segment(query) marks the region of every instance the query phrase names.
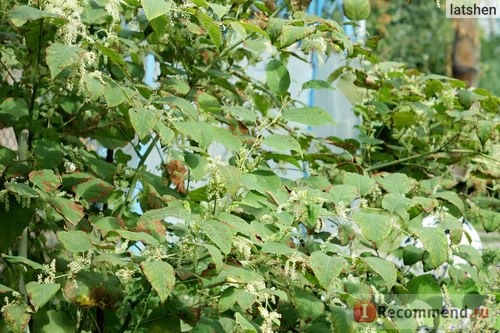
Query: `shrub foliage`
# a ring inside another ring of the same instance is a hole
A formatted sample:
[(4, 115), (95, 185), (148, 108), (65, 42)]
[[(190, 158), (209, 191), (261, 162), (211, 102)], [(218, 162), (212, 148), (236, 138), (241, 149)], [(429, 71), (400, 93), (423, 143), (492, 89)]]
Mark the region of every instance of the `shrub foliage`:
[[(499, 99), (482, 89), (467, 90), (461, 82), (436, 75), (424, 75), (388, 63), (369, 64), (370, 49), (349, 41), (338, 22), (305, 14), (306, 0), (280, 5), (271, 1), (73, 0), (2, 1), (0, 5), (0, 63), (3, 74), (0, 93), (0, 120), (5, 127), (13, 127), (18, 135), (19, 150), (0, 147), (2, 272), (0, 289), (3, 326), (9, 331), (58, 332), (181, 332), (266, 332), (277, 331), (346, 332), (383, 327), (390, 330), (417, 326), (418, 322), (385, 319), (362, 326), (352, 320), (352, 304), (373, 297), (384, 303), (383, 294), (425, 294), (422, 290), (436, 291), (460, 303), (467, 294), (487, 295), (498, 291), (497, 259), (493, 251), (480, 251), (460, 243), (462, 228), (458, 218), (465, 215), (489, 231), (498, 231), (499, 109)], [(289, 91), (294, 74), (285, 67), (288, 59), (315, 52), (323, 56), (335, 51), (363, 61), (361, 67), (345, 67), (332, 74), (331, 82), (308, 81), (302, 90), (327, 88), (337, 78), (363, 120), (358, 139), (316, 138), (307, 128), (334, 122), (324, 109), (302, 105)], [(451, 267), (448, 276), (437, 282), (427, 274), (417, 277), (394, 263), (394, 257), (404, 258), (407, 265), (421, 263), (427, 272), (454, 258), (460, 255), (467, 263)], [(421, 240), (425, 247), (405, 259), (399, 245), (402, 238), (410, 235)], [(148, 55), (157, 60), (159, 77), (145, 85), (144, 59)], [(349, 1), (349, 16), (362, 17), (368, 13), (365, 1)], [(162, 160), (161, 171), (146, 168), (148, 157), (159, 152)], [(431, 213), (442, 221), (433, 229), (421, 227), (421, 219)], [(494, 317), (473, 319), (474, 329), (493, 326)], [(247, 69), (265, 62), (265, 79), (258, 79)], [(223, 157), (212, 153), (215, 145), (224, 147)], [(423, 296), (420, 302), (436, 302)], [(332, 232), (323, 232), (328, 223)]]

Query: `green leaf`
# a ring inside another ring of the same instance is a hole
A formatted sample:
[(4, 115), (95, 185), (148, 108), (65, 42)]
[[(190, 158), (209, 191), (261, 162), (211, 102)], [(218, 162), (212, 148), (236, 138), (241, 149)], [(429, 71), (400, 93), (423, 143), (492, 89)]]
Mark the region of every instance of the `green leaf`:
[(308, 321), (319, 317), (323, 315), (325, 310), (324, 303), (314, 295), (302, 289), (296, 287), (294, 290), (294, 301), (298, 312), (301, 319)]
[(164, 97), (153, 101), (153, 103), (158, 104), (162, 104), (160, 105), (166, 104), (177, 109), (184, 115), (194, 120), (198, 120), (199, 119), (197, 110), (192, 103), (187, 100), (180, 97), (174, 96), (167, 96), (169, 97)]
[[(4, 99), (0, 106), (0, 114), (2, 114), (2, 117), (10, 117), (13, 123), (21, 118), (29, 115), (28, 105), (25, 99), (21, 98), (15, 98), (9, 97)], [(5, 147), (0, 147), (3, 149), (8, 149)], [(14, 158), (8, 161), (11, 162)]]
[(36, 270), (45, 270), (44, 266), (38, 263), (28, 259), (24, 257), (16, 256), (11, 256), (3, 254), (2, 253), (2, 258), (6, 261), (13, 264), (22, 264), (30, 267)]
[(417, 115), (413, 112), (408, 110), (402, 110), (395, 113), (394, 112), (393, 118), (394, 126), (396, 129), (400, 129), (408, 127), (414, 124), (418, 119)]
[(92, 222), (92, 225), (97, 229), (101, 231), (104, 236), (108, 233), (108, 232), (116, 230), (121, 228), (120, 221), (116, 218), (111, 216), (107, 216), (107, 217), (100, 218), (100, 219), (94, 222)]
[(438, 192), (432, 195), (433, 198), (439, 198), (447, 201), (459, 209), (461, 213), (464, 213), (464, 206), (463, 202), (457, 194), (456, 192), (450, 191), (444, 191), (442, 192)]
[(273, 253), (271, 254), (290, 256), (294, 254), (297, 251), (287, 246), (286, 244), (272, 241), (266, 241), (262, 247), (261, 251), (265, 253)]
[(289, 73), (285, 65), (280, 61), (276, 59), (271, 59), (266, 67), (266, 77), (267, 83), (272, 93), (277, 97), (283, 98), (288, 92), (289, 87), (291, 82)]
[(394, 194), (401, 196), (403, 196), (410, 191), (410, 180), (405, 174), (399, 173), (393, 173), (391, 174), (387, 174), (382, 177), (378, 178), (377, 181), (384, 189), (386, 192)]
[(237, 152), (239, 151), (241, 146), (242, 146), (242, 143), (240, 139), (234, 135), (227, 129), (219, 127), (211, 126), (211, 132), (213, 140), (220, 143), (230, 150)]
[(314, 273), (320, 284), (323, 288), (327, 290), (331, 287), (333, 283), (337, 278), (343, 268), (345, 264), (344, 260), (338, 257), (333, 257), (324, 253), (320, 251), (314, 251), (310, 256), (310, 265)]
[(154, 128), (154, 131), (159, 135), (162, 146), (166, 146), (171, 144), (175, 136), (175, 135), (174, 131), (165, 125), (161, 122), (157, 122)]
[(290, 2), (293, 12), (297, 12), (301, 11), (305, 12), (309, 6), (311, 4), (312, 0), (291, 0), (291, 2)]
[(63, 70), (77, 63), (85, 51), (81, 48), (65, 44), (54, 43), (48, 47), (47, 46), (46, 53), (47, 55), (46, 60), (50, 70), (51, 74), (51, 78), (53, 79)]
[(223, 107), (224, 111), (229, 113), (233, 116), (243, 121), (255, 122), (255, 121), (257, 117), (256, 113), (252, 111), (247, 108), (240, 106), (227, 106)]
[(12, 150), (4, 147), (0, 147), (0, 174), (4, 174), (5, 170), (9, 167), (16, 158), (16, 153)]
[(346, 17), (353, 21), (363, 20), (369, 17), (371, 11), (370, 2), (369, 0), (345, 0), (343, 4), (344, 13)]
[(175, 283), (175, 274), (174, 270), (172, 266), (166, 262), (162, 261), (145, 261), (141, 263), (141, 268), (146, 278), (156, 292), (160, 298), (161, 302), (164, 303), (167, 299), (174, 287)]
[(88, 202), (92, 203), (99, 202), (103, 202), (110, 195), (113, 190), (113, 186), (109, 184), (98, 178), (93, 177), (72, 187), (73, 192), (75, 193), (77, 198), (82, 198)]
[(237, 302), (243, 310), (247, 310), (255, 303), (257, 296), (244, 290), (236, 290), (236, 296)]
[(326, 81), (322, 80), (310, 80), (302, 84), (302, 88), (303, 90), (310, 89), (332, 89), (333, 91), (334, 87), (331, 84)]
[(172, 92), (173, 93), (181, 95), (185, 95), (189, 93), (190, 89), (190, 87), (188, 83), (187, 83), (183, 80), (173, 78), (169, 78), (163, 82), (163, 85), (165, 89)]
[(224, 278), (227, 282), (244, 284), (253, 282), (258, 281), (264, 281), (264, 277), (257, 272), (248, 269), (243, 267), (225, 265), (223, 269), (218, 276)]
[(238, 312), (235, 313), (235, 318), (236, 322), (243, 330), (243, 332), (248, 333), (257, 333), (257, 331), (255, 327), (246, 319)]
[(281, 187), (281, 180), (274, 172), (270, 171), (263, 170), (259, 170), (251, 173), (246, 173), (242, 175), (241, 180), (241, 184), (245, 186), (249, 189), (254, 189), (261, 193), (266, 193), (266, 191), (275, 192), (277, 188)]
[(413, 202), (411, 199), (395, 194), (388, 194), (383, 197), (382, 203), (382, 207), (387, 210), (393, 214), (398, 214), (402, 216), (407, 215), (407, 211), (413, 206)]
[(382, 243), (389, 235), (392, 227), (390, 220), (390, 216), (369, 212), (368, 208), (362, 210), (358, 210), (353, 214), (353, 218), (354, 222), (358, 225), (362, 233), (365, 238), (374, 243), (378, 248)]
[(342, 202), (345, 204), (349, 204), (355, 199), (358, 194), (358, 190), (355, 186), (347, 185), (333, 185), (329, 192), (332, 202), (336, 204), (340, 202)]
[(38, 192), (32, 188), (28, 185), (23, 183), (5, 183), (4, 185), (6, 189), (10, 192), (15, 193), (21, 196), (31, 198), (35, 198), (39, 196)]
[(45, 192), (49, 193), (55, 190), (60, 186), (62, 181), (60, 176), (55, 174), (53, 170), (39, 170), (37, 171), (31, 171), (29, 174), (29, 178), (32, 183)]
[(228, 225), (220, 221), (214, 220), (207, 220), (196, 223), (203, 231), (210, 240), (226, 255), (230, 253), (233, 234), (232, 228)]
[(98, 48), (101, 53), (109, 59), (113, 63), (120, 67), (122, 69), (124, 73), (127, 73), (127, 65), (125, 61), (120, 53), (113, 49), (108, 47), (106, 47), (98, 43), (93, 44)]
[(129, 113), (130, 121), (135, 131), (141, 140), (148, 134), (149, 134), (159, 120), (161, 113), (161, 111), (154, 108), (130, 108)]
[(447, 256), (448, 244), (446, 235), (444, 231), (438, 228), (432, 227), (419, 227), (412, 230), (416, 236), (420, 239), (422, 243), (424, 248), (429, 252), (432, 265), (436, 268), (442, 264), (447, 260)]
[(284, 152), (295, 151), (302, 154), (302, 150), (300, 145), (298, 141), (294, 137), (287, 135), (276, 134), (272, 134), (264, 138), (262, 143), (267, 146), (275, 150), (280, 152)]
[(223, 41), (221, 33), (219, 27), (214, 21), (211, 17), (206, 14), (199, 11), (196, 13), (196, 17), (199, 19), (200, 23), (203, 27), (208, 33), (212, 41), (217, 48), (221, 46)]
[(11, 306), (5, 307), (4, 311), (2, 311), (3, 318), (5, 319), (5, 323), (7, 324), (8, 332), (25, 332), (27, 326), (31, 318), (30, 309), (24, 303), (20, 304), (14, 303)]
[(302, 40), (316, 31), (316, 26), (301, 26), (285, 25), (282, 29), (280, 40), (281, 48), (285, 48), (291, 45), (300, 40)]
[(230, 286), (222, 292), (218, 302), (218, 309), (219, 313), (224, 312), (230, 309), (235, 304), (238, 295), (236, 291), (236, 287)]
[(346, 308), (333, 307), (331, 311), (331, 320), (334, 328), (333, 333), (354, 333), (355, 331), (352, 325), (353, 321), (353, 314), (352, 310), (344, 309)]
[(2, 284), (0, 284), (0, 294), (9, 293), (15, 292), (15, 290)]
[(290, 121), (296, 122), (307, 125), (314, 126), (323, 125), (331, 123), (334, 123), (334, 121), (330, 114), (321, 108), (317, 107), (305, 107), (303, 108), (287, 109), (283, 111), (283, 119)]
[(86, 95), (93, 101), (95, 101), (102, 96), (102, 92), (105, 88), (105, 85), (97, 78), (95, 76), (87, 75), (84, 79), (84, 86), (86, 90), (87, 94)]
[(207, 149), (212, 142), (212, 129), (211, 125), (192, 120), (186, 121), (176, 121), (172, 122), (172, 123), (176, 130), (187, 137), (192, 139), (199, 144), (203, 148)]
[(75, 253), (85, 252), (91, 249), (92, 245), (86, 233), (82, 231), (78, 230), (72, 231), (59, 231), (57, 234), (57, 238), (68, 251)]
[(220, 250), (216, 247), (209, 244), (203, 244), (202, 246), (206, 248), (208, 251), (211, 257), (212, 262), (214, 263), (217, 271), (219, 271), (223, 269), (223, 257)]
[(52, 198), (47, 201), (57, 212), (63, 216), (65, 220), (74, 225), (76, 225), (84, 216), (83, 207), (79, 204), (71, 200), (63, 198)]
[(142, 214), (137, 223), (149, 223), (157, 221), (163, 221), (167, 217), (172, 216), (177, 217), (183, 219), (189, 217), (189, 210), (184, 208), (180, 208), (177, 206), (162, 207), (164, 208), (153, 209), (149, 210), (143, 214)]
[(229, 23), (234, 32), (243, 40), (246, 38), (247, 34), (247, 33), (243, 25), (238, 22), (233, 22), (235, 21)]
[(250, 231), (250, 225), (244, 220), (239, 217), (236, 216), (225, 212), (222, 212), (217, 218), (217, 219), (226, 224), (231, 226), (232, 229), (236, 232), (238, 232), (244, 235), (247, 235)]
[(268, 39), (270, 39), (269, 35), (262, 29), (259, 26), (252, 24), (240, 21), (239, 23), (244, 27), (247, 32), (252, 32), (257, 33), (267, 38)]
[(43, 18), (56, 18), (63, 19), (60, 15), (45, 11), (40, 10), (26, 5), (22, 5), (15, 8), (9, 12), (8, 17), (12, 22), (14, 26), (19, 27), (23, 26), (27, 21), (36, 20)]
[(344, 175), (344, 184), (353, 186), (357, 188), (359, 193), (362, 197), (366, 195), (372, 191), (375, 185), (375, 181), (369, 177), (364, 175), (360, 175), (356, 173), (345, 172)]
[(45, 305), (49, 301), (50, 301), (59, 290), (60, 289), (60, 285), (56, 283), (44, 283), (44, 284), (37, 282), (30, 282), (26, 285), (26, 289), (29, 297), (30, 302), (33, 306), (36, 311)]
[(479, 215), (478, 218), (481, 222), (486, 232), (491, 232), (495, 231), (500, 228), (500, 213), (484, 209), (479, 209), (478, 211)]
[(303, 167), (296, 158), (288, 154), (270, 153), (272, 152), (269, 153), (264, 155), (265, 159), (268, 160), (276, 160), (286, 162), (291, 164), (297, 168), (298, 170), (302, 170)]
[(441, 309), (443, 304), (442, 292), (439, 283), (429, 274), (425, 274), (414, 278), (408, 282), (406, 286), (409, 294), (413, 294), (416, 298), (416, 300), (425, 302), (430, 305), (435, 309)]
[(208, 5), (216, 15), (217, 17), (217, 19), (221, 20), (223, 16), (227, 14), (230, 8), (227, 5), (225, 6), (219, 4), (213, 3), (208, 2)]
[(365, 257), (361, 259), (375, 272), (382, 277), (389, 291), (393, 287), (396, 282), (397, 276), (397, 272), (394, 266), (393, 262), (375, 257)]
[(167, 1), (163, 0), (141, 0), (141, 4), (144, 10), (147, 19), (150, 21), (158, 17), (166, 14), (170, 11), (171, 7), (171, 3)]
[(152, 236), (144, 232), (134, 232), (126, 230), (116, 230), (114, 231), (122, 237), (122, 238), (133, 241), (140, 241), (153, 246), (158, 246), (159, 244), (158, 240), (157, 240)]
[(111, 107), (115, 107), (121, 104), (130, 99), (135, 95), (134, 91), (126, 87), (120, 86), (113, 82), (105, 85), (104, 93), (104, 97), (108, 106)]
[(479, 268), (482, 268), (483, 264), (483, 260), (481, 254), (477, 249), (472, 246), (465, 244), (459, 244), (457, 250), (457, 255), (462, 258), (464, 259), (472, 265), (473, 265)]
[(409, 265), (410, 266), (422, 260), (423, 258), (424, 249), (416, 247), (417, 246), (411, 245), (407, 245), (409, 246), (404, 246), (403, 251), (403, 261), (405, 265)]
[(69, 315), (63, 310), (49, 310), (48, 312), (40, 311), (34, 314), (33, 318), (36, 323), (37, 328), (37, 332), (44, 333), (64, 333), (75, 332), (75, 327), (74, 323)]

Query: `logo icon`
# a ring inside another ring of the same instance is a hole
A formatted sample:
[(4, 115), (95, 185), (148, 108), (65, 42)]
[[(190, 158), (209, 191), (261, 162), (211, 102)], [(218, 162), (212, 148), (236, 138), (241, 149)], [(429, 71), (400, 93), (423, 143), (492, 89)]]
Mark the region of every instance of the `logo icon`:
[(376, 307), (374, 303), (369, 300), (360, 300), (355, 303), (353, 308), (354, 312), (354, 317), (355, 321), (360, 322), (373, 322), (376, 318)]

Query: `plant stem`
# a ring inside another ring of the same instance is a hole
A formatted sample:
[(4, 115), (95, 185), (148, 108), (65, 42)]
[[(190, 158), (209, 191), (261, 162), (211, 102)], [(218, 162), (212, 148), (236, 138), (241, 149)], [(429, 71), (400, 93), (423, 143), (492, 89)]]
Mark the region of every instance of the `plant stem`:
[(403, 163), (404, 162), (408, 161), (422, 157), (440, 152), (442, 148), (440, 148), (427, 152), (411, 156), (400, 159), (374, 165), (365, 169), (368, 172), (379, 169)]
[[(28, 148), (29, 132), (27, 129), (23, 129), (20, 134), (18, 140), (18, 159), (22, 161), (26, 161), (28, 156)], [(20, 240), (18, 244), (18, 255), (21, 257), (28, 258), (28, 226), (23, 231)], [(21, 273), (19, 279), (19, 291), (27, 298), (26, 286), (24, 279), (24, 275), (25, 274)], [(21, 162), (25, 164), (28, 162)]]
[(128, 208), (132, 201), (132, 197), (138, 181), (139, 177), (147, 158), (154, 148), (159, 139), (159, 136), (155, 136), (151, 143), (148, 147), (146, 151), (141, 157), (129, 188), (125, 200), (118, 213), (118, 217), (120, 217), (124, 211)]
[(148, 295), (145, 301), (144, 302), (144, 307), (142, 312), (140, 316), (137, 321), (137, 323), (133, 331), (133, 333), (135, 333), (138, 329), (141, 323), (142, 323), (142, 319), (144, 316), (147, 310), (147, 304), (152, 293), (152, 290)]

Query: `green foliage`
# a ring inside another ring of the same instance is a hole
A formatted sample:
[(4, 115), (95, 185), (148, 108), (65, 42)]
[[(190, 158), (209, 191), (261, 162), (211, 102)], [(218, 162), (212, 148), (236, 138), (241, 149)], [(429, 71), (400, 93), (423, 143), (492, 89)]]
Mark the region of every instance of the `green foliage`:
[[(465, 286), (483, 295), (497, 291), (496, 255), (490, 253), (483, 255), (466, 245), (448, 244), (445, 229), (455, 237), (463, 231), (458, 219), (463, 214), (482, 223), (488, 231), (498, 231), (498, 98), (481, 89), (466, 90), (461, 82), (434, 75), (422, 75), (384, 62), (363, 68), (346, 67), (331, 76), (339, 76), (347, 96), (354, 97), (355, 110), (364, 120), (358, 139), (316, 138), (305, 127), (330, 124), (335, 120), (324, 110), (305, 106), (291, 97), (289, 89), (294, 78), (285, 65), (292, 54), (288, 46), (300, 40), (303, 53), (343, 51), (349, 59), (371, 51), (350, 42), (336, 22), (303, 13), (308, 1), (293, 1), (291, 14), (269, 2), (145, 1), (49, 1), (45, 2), (1, 1), (0, 6), (1, 69), (0, 118), (2, 125), (13, 127), (20, 136), (18, 152), (0, 147), (0, 179), (2, 274), (0, 287), (2, 320), (0, 327), (13, 331), (55, 332), (88, 331), (113, 332), (247, 331), (356, 332), (363, 326), (353, 321), (352, 305), (374, 294), (440, 293), (440, 282), (458, 289)], [(390, 257), (401, 256), (406, 264), (433, 268), (450, 259), (449, 253), (462, 257), (467, 263), (452, 268), (447, 279), (437, 282), (429, 274), (418, 277), (394, 264)], [(153, 54), (161, 71), (154, 88), (144, 85), (144, 55)], [(350, 1), (346, 13), (355, 20), (367, 15), (366, 1)], [(402, 238), (411, 234), (424, 244), (426, 249), (397, 249)], [(266, 78), (262, 81), (248, 75), (247, 67), (266, 61)], [(440, 217), (443, 221), (437, 229), (422, 228), (421, 218), (429, 213)], [(159, 170), (147, 170), (146, 161), (154, 151), (159, 151), (163, 162)], [(369, 328), (403, 327), (401, 321), (387, 319)], [(225, 147), (227, 158), (210, 155), (214, 141)], [(329, 82), (308, 81), (302, 89), (328, 89)], [(283, 175), (286, 169), (311, 176), (291, 180)], [(421, 303), (441, 307), (440, 299), (421, 296)], [(321, 232), (325, 220), (335, 224), (336, 233)], [(267, 48), (272, 54), (271, 61), (261, 52)]]
[(478, 86), (489, 90), (496, 95), (500, 95), (500, 66), (496, 60), (500, 55), (500, 50), (498, 46), (500, 41), (500, 36), (492, 34), (488, 35), (484, 34), (481, 38), (480, 44), (481, 46), (480, 66), (479, 81)]
[(371, 0), (372, 13), (367, 20), (367, 29), (370, 35), (381, 37), (375, 53), (381, 61), (392, 61), (404, 63), (425, 73), (434, 73), (444, 75), (448, 73), (447, 66), (453, 39), (453, 31), (452, 20), (446, 19), (444, 11), (445, 3), (441, 1), (441, 8), (437, 8), (435, 1), (414, 1), (410, 2), (400, 1)]

